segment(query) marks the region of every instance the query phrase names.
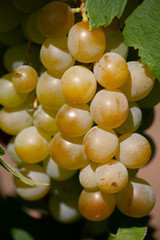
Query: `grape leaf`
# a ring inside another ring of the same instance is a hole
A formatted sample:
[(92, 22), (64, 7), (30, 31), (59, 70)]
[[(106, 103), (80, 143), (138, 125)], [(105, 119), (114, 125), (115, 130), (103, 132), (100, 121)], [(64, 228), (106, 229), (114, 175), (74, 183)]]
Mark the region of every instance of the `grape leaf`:
[(26, 231), (22, 229), (13, 228), (12, 230), (11, 228), (11, 232), (13, 240), (34, 240), (34, 238)]
[(147, 232), (147, 227), (133, 227), (129, 228), (119, 228), (117, 233), (116, 240), (125, 240), (123, 239), (130, 240), (143, 240)]
[(160, 11), (159, 13), (160, 5), (160, 1), (158, 0), (151, 1), (149, 0), (144, 0), (144, 2), (129, 16), (125, 22), (126, 25), (123, 31), (125, 45), (134, 47), (135, 49), (139, 49), (138, 52), (143, 64), (148, 64), (149, 68), (153, 72), (154, 76), (160, 80), (160, 26), (159, 28), (160, 22)]
[(127, 0), (88, 0), (86, 1), (85, 10), (87, 11), (87, 15), (89, 18), (90, 25), (90, 29), (94, 29), (95, 28), (102, 25), (108, 26), (112, 21), (115, 16), (116, 16), (119, 18), (120, 18), (123, 12), (127, 2)]

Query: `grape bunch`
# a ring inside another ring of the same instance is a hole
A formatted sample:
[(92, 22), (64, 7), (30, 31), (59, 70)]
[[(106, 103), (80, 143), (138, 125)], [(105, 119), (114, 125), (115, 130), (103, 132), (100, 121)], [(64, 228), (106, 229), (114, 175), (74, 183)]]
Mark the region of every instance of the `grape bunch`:
[(51, 215), (58, 221), (66, 223), (75, 221), (83, 217), (91, 221), (101, 221), (109, 217), (114, 211), (116, 206), (124, 215), (138, 218), (148, 215), (155, 205), (155, 196), (152, 187), (143, 179), (136, 177), (137, 170), (149, 162), (151, 155), (151, 146), (148, 140), (138, 130), (142, 121), (142, 112), (140, 106), (147, 106), (146, 99), (155, 90), (155, 80), (152, 73), (147, 66), (142, 64), (141, 59), (127, 61), (128, 49), (124, 44), (123, 36), (120, 30), (119, 21), (115, 19), (109, 27), (98, 27), (92, 30), (89, 29), (89, 19), (86, 18), (84, 9), (80, 8), (83, 18), (79, 17), (75, 14), (76, 10), (71, 8), (66, 2), (58, 1), (29, 1), (7, 0), (0, 4), (1, 9), (9, 11), (8, 20), (0, 26), (0, 38), (1, 44), (6, 44), (3, 61), (6, 72), (0, 79), (0, 103), (2, 107), (0, 111), (0, 127), (2, 131), (12, 136), (7, 146), (8, 153), (16, 163), (21, 173), (35, 181), (44, 182), (46, 186), (28, 186), (15, 177), (14, 181), (18, 195), (25, 200), (34, 201), (42, 198), (48, 195), (48, 204)]

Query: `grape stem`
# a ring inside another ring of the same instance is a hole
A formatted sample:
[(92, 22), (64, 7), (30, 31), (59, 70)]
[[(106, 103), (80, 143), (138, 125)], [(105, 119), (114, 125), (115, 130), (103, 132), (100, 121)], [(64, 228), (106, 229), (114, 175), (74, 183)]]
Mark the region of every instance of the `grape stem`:
[(25, 65), (30, 65), (29, 60), (29, 55), (31, 48), (32, 41), (30, 40), (28, 40), (27, 51), (26, 49), (25, 60)]
[(79, 7), (77, 8), (72, 8), (73, 13), (81, 13), (82, 17), (82, 21), (84, 22), (88, 21), (88, 18), (85, 9), (84, 11), (85, 1), (83, 0), (81, 0), (81, 4), (79, 9)]

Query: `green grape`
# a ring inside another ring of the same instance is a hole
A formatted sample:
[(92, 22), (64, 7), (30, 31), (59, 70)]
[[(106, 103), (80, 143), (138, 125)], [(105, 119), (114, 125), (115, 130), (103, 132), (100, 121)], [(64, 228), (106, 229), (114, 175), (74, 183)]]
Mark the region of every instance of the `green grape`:
[(48, 0), (33, 0), (35, 1), (31, 0), (13, 0), (13, 3), (16, 8), (20, 11), (24, 13), (29, 13), (35, 11), (37, 9), (42, 7), (47, 1)]
[(12, 82), (12, 73), (10, 73), (3, 75), (0, 79), (0, 104), (6, 107), (16, 107), (24, 103), (27, 98), (27, 94), (25, 94), (17, 92)]
[(12, 30), (18, 26), (21, 20), (21, 14), (14, 6), (11, 0), (1, 0), (0, 3), (0, 33), (3, 33), (8, 32)]
[(35, 72), (34, 68), (28, 65), (22, 65), (24, 66), (20, 66), (15, 69), (12, 76), (12, 81), (16, 90), (19, 92), (24, 93), (28, 93), (34, 90), (36, 86), (38, 80), (38, 76), (36, 70)]
[(15, 137), (12, 137), (8, 143), (7, 146), (7, 148), (6, 148), (9, 155), (12, 160), (16, 163), (18, 167), (21, 167), (25, 165), (25, 163), (20, 159), (15, 150), (15, 142), (14, 144), (15, 140)]
[(61, 36), (63, 37), (55, 38), (48, 38), (46, 39), (41, 47), (40, 54), (40, 58), (43, 64), (48, 71), (56, 75), (61, 75), (69, 68), (74, 65), (75, 61), (72, 57), (68, 49), (67, 44), (67, 36)]
[(149, 161), (151, 154), (151, 146), (149, 142), (143, 135), (136, 133), (127, 133), (123, 135), (122, 135), (119, 137), (120, 147), (118, 151), (115, 156), (117, 160), (121, 161), (126, 167), (130, 169), (134, 169), (142, 167)]
[(42, 106), (48, 109), (57, 111), (64, 103), (65, 105), (65, 100), (61, 90), (61, 80), (57, 78), (54, 77), (53, 74), (52, 74), (47, 71), (45, 71), (40, 77), (37, 84), (36, 91), (37, 96), (38, 100)]
[(44, 40), (45, 42), (46, 37), (40, 33), (39, 29), (38, 31), (37, 22), (37, 18), (40, 10), (39, 9), (35, 11), (28, 17), (28, 19), (26, 25), (26, 30), (30, 39), (34, 42), (38, 44), (43, 44)]
[(84, 150), (89, 159), (95, 162), (104, 162), (109, 160), (112, 159), (118, 150), (119, 146), (119, 142), (118, 138), (116, 134), (113, 130), (109, 129), (99, 126), (94, 126), (88, 131), (84, 137), (83, 143), (84, 147)]
[(43, 162), (43, 165), (46, 172), (51, 178), (57, 181), (63, 181), (68, 179), (72, 177), (76, 172), (76, 170), (69, 170), (62, 168), (50, 157), (46, 158)]
[(81, 216), (78, 207), (77, 198), (73, 197), (72, 199), (60, 199), (53, 195), (50, 199), (49, 202), (49, 210), (52, 217), (59, 222), (64, 223), (71, 223), (81, 219)]
[[(24, 65), (22, 64), (26, 64), (26, 60), (25, 58), (27, 50), (27, 43), (20, 43), (22, 44), (18, 44), (14, 45), (7, 49), (7, 50), (4, 55), (4, 65), (8, 72), (12, 72), (18, 67)], [(38, 72), (39, 72), (41, 64), (39, 58), (39, 48), (37, 45), (33, 44), (31, 44), (31, 47), (29, 51), (29, 65), (30, 65)]]
[(91, 100), (95, 93), (96, 92), (97, 84), (96, 80), (92, 72), (87, 68), (83, 66), (78, 66), (76, 65), (66, 70), (61, 79), (61, 86), (63, 95), (67, 101), (73, 104), (83, 104), (87, 103)]
[(39, 105), (37, 110), (34, 113), (33, 118), (33, 122), (36, 127), (42, 131), (50, 135), (51, 136), (55, 135), (58, 131), (58, 126), (57, 128), (55, 117), (56, 119), (56, 112), (52, 110), (47, 109), (41, 105)]
[(82, 186), (89, 191), (95, 191), (99, 189), (98, 186), (98, 185), (95, 179), (95, 171), (98, 166), (98, 163), (97, 163), (90, 161), (87, 165), (82, 168), (81, 169), (79, 175), (79, 180)]
[(121, 86), (127, 81), (129, 74), (127, 63), (123, 57), (120, 54), (112, 52), (108, 52), (110, 53), (105, 53), (95, 64), (93, 70), (95, 77), (99, 84), (104, 87), (108, 89), (115, 89)]
[(154, 77), (151, 71), (149, 70), (147, 65), (143, 65), (140, 61), (131, 61), (127, 63), (128, 67), (130, 73), (128, 78), (126, 82), (119, 88), (126, 96), (129, 101), (137, 101), (144, 98), (145, 97), (149, 94), (153, 87), (154, 83)]
[(68, 47), (70, 52), (75, 59), (80, 62), (86, 63), (90, 63), (95, 61), (99, 59), (102, 55), (105, 49), (106, 45), (106, 41), (105, 36), (103, 30), (99, 27), (94, 29), (90, 31), (89, 28), (89, 22), (79, 22), (75, 24), (74, 24), (72, 28), (70, 29), (68, 37)]
[(31, 126), (22, 130), (16, 137), (15, 142), (15, 148), (16, 152), (18, 155), (22, 160), (23, 161), (27, 163), (35, 163), (39, 162), (43, 160), (48, 156), (49, 152), (49, 147), (50, 137), (34, 127), (35, 126)]
[(118, 127), (119, 128), (114, 129), (117, 133), (122, 134), (130, 132), (134, 132), (140, 127), (142, 120), (142, 112), (140, 108), (136, 102), (129, 102), (129, 110), (127, 118), (123, 124)]
[(153, 87), (150, 93), (145, 97), (141, 100), (137, 101), (138, 105), (142, 108), (152, 108), (160, 102), (160, 83), (158, 79), (155, 79), (155, 82)]
[(120, 191), (125, 187), (128, 182), (128, 172), (126, 167), (120, 162), (115, 160), (111, 160), (111, 161), (101, 164), (96, 168), (95, 173), (95, 179), (100, 190), (107, 193), (116, 193)]
[(99, 191), (88, 191), (84, 189), (81, 193), (79, 197), (79, 208), (82, 215), (87, 219), (91, 221), (101, 221), (109, 217), (113, 212), (115, 208), (115, 197), (113, 194), (109, 194)]
[(91, 103), (90, 108), (91, 115), (93, 119), (98, 125), (103, 126), (107, 128), (114, 128), (118, 127), (126, 120), (128, 113), (129, 108), (128, 105), (128, 101), (126, 97), (121, 91), (117, 90), (111, 90), (103, 89), (96, 93)]
[(52, 38), (64, 36), (67, 34), (74, 23), (74, 14), (72, 10), (69, 6), (69, 5), (63, 2), (58, 1), (54, 1), (47, 4), (41, 9), (40, 10), (39, 15), (37, 21), (37, 23), (39, 30), (44, 36)]
[(120, 30), (114, 31), (116, 32), (111, 32), (105, 31), (105, 28), (103, 28), (106, 38), (106, 42), (107, 42), (105, 51), (106, 53), (109, 52), (114, 52), (119, 54), (125, 59), (127, 59), (128, 53), (128, 47), (124, 45), (124, 38), (121, 31)]
[(136, 218), (140, 218), (146, 216), (150, 213), (154, 206), (155, 202), (155, 196), (153, 188), (144, 180), (139, 178), (131, 178), (125, 188), (120, 192), (115, 195), (116, 199), (116, 204), (119, 210), (124, 214), (128, 216)]
[(93, 120), (90, 114), (90, 109), (88, 105), (87, 104), (79, 105), (64, 104), (58, 111), (56, 117), (56, 123), (59, 129), (64, 135), (72, 137), (78, 137), (83, 135), (91, 128), (93, 124)]
[(50, 143), (50, 154), (51, 156), (58, 165), (63, 168), (70, 170), (74, 170), (79, 169), (86, 165), (89, 161), (89, 160), (84, 152), (83, 145), (83, 137), (67, 137), (62, 134), (63, 133), (58, 132), (52, 139)]
[(26, 111), (24, 105), (22, 105), (18, 107), (10, 107), (12, 108), (7, 107), (3, 107), (0, 111), (0, 125), (2, 130), (6, 133), (12, 135), (16, 135), (22, 130), (27, 127), (31, 126), (33, 121), (32, 115)]
[(2, 33), (0, 33), (0, 41), (5, 45), (9, 46), (13, 45), (18, 44), (25, 41), (25, 37), (20, 26), (20, 25), (18, 26), (12, 30), (8, 32)]
[(17, 194), (22, 198), (29, 201), (34, 201), (42, 198), (49, 192), (51, 183), (50, 177), (46, 174), (43, 168), (39, 165), (33, 164), (35, 165), (26, 165), (22, 168), (20, 169), (20, 173), (29, 178), (37, 182), (45, 183), (49, 185), (39, 186), (31, 186), (27, 185), (17, 178), (15, 176), (14, 180), (16, 188)]

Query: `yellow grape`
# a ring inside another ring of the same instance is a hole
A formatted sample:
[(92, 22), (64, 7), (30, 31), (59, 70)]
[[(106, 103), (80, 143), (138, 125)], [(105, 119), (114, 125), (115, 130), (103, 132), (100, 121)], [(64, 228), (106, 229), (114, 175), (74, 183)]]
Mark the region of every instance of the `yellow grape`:
[(22, 130), (16, 137), (15, 142), (15, 148), (16, 152), (18, 155), (22, 160), (23, 161), (27, 163), (36, 163), (41, 161), (47, 157), (49, 153), (49, 147), (50, 137), (39, 130), (36, 127), (32, 126)]
[(62, 77), (61, 82), (61, 86), (63, 95), (68, 102), (75, 104), (83, 104), (87, 103), (91, 100), (94, 95), (96, 91), (97, 85), (97, 83), (93, 74), (89, 69), (83, 66), (77, 65), (75, 66), (73, 66), (67, 70), (65, 72)]
[(14, 180), (16, 188), (17, 194), (22, 198), (29, 201), (34, 201), (42, 198), (48, 193), (50, 189), (51, 183), (50, 177), (46, 174), (43, 168), (39, 165), (33, 164), (35, 165), (27, 165), (20, 169), (20, 173), (24, 175), (24, 176), (37, 182), (45, 183), (48, 185), (40, 186), (30, 186), (22, 182), (17, 178), (15, 176)]
[(120, 54), (112, 52), (108, 52), (110, 53), (106, 53), (95, 63), (93, 71), (96, 79), (100, 85), (108, 89), (113, 89), (118, 88), (124, 84), (128, 78), (129, 74), (129, 72), (127, 64), (125, 60)]
[(142, 167), (149, 161), (151, 154), (151, 147), (149, 142), (143, 135), (136, 133), (127, 133), (123, 135), (122, 135), (119, 137), (120, 147), (118, 151), (115, 156), (117, 160), (121, 161), (126, 167), (130, 169), (134, 169)]
[(42, 131), (50, 135), (51, 136), (55, 135), (58, 131), (58, 127), (57, 127), (55, 119), (56, 117), (56, 112), (52, 110), (47, 109), (41, 105), (39, 105), (37, 110), (34, 113), (33, 118), (33, 122), (36, 127)]
[(47, 71), (40, 76), (40, 77), (37, 84), (36, 91), (37, 96), (38, 100), (42, 106), (48, 109), (57, 111), (65, 102), (65, 100), (61, 91), (61, 80), (57, 78), (55, 78), (52, 74)]
[(7, 107), (3, 107), (0, 111), (0, 125), (2, 130), (6, 133), (12, 135), (16, 135), (22, 130), (32, 125), (33, 121), (32, 114), (26, 111), (25, 107), (22, 105), (18, 107), (13, 107), (11, 108)]
[(130, 180), (124, 189), (115, 195), (116, 197), (116, 203), (119, 210), (124, 214), (131, 217), (138, 218), (146, 216), (150, 213), (154, 206), (155, 202), (155, 196), (153, 188), (144, 180), (140, 178), (131, 178)]
[(68, 39), (68, 47), (70, 52), (75, 59), (80, 62), (86, 63), (90, 63), (95, 61), (99, 59), (102, 55), (105, 49), (106, 45), (106, 41), (105, 36), (103, 30), (99, 27), (92, 30), (89, 30), (89, 22), (79, 22), (75, 24), (74, 24), (70, 30), (69, 32)]
[(153, 87), (154, 83), (154, 77), (151, 71), (149, 70), (147, 65), (143, 65), (140, 61), (131, 61), (127, 63), (129, 71), (129, 76), (127, 80), (120, 88), (120, 89), (126, 96), (129, 101), (137, 101), (144, 98), (145, 97), (149, 94)]
[(88, 191), (84, 189), (81, 193), (79, 197), (79, 208), (82, 215), (87, 219), (91, 221), (101, 221), (109, 217), (113, 212), (115, 208), (115, 198), (113, 194), (109, 194), (99, 191)]
[(78, 137), (83, 135), (91, 128), (93, 124), (93, 120), (90, 114), (90, 109), (88, 105), (86, 104), (82, 105), (78, 105), (64, 104), (58, 111), (56, 117), (56, 123), (59, 129), (64, 135), (72, 137)]
[(58, 1), (54, 1), (47, 4), (42, 8), (41, 7), (37, 22), (38, 27), (40, 32), (47, 37), (53, 38), (66, 35), (67, 34), (74, 23), (74, 14), (72, 10), (69, 5), (63, 2)]
[(12, 82), (12, 73), (10, 73), (3, 75), (0, 79), (0, 104), (6, 107), (16, 107), (20, 105), (26, 101), (28, 95), (25, 92), (25, 94), (17, 92)]
[(58, 132), (52, 139), (50, 143), (50, 154), (51, 156), (58, 165), (63, 168), (71, 170), (79, 169), (86, 165), (89, 161), (89, 160), (85, 154), (84, 152), (83, 145), (83, 137), (79, 137), (73, 138), (64, 136), (62, 133)]
[(40, 54), (40, 58), (43, 64), (48, 71), (56, 76), (57, 75), (63, 74), (67, 69), (74, 65), (75, 61), (71, 55), (68, 49), (67, 44), (67, 36), (62, 36), (64, 37), (54, 38), (47, 38), (44, 42), (41, 47)]
[(83, 140), (84, 150), (89, 159), (95, 162), (104, 162), (109, 160), (112, 159), (118, 150), (119, 146), (119, 142), (118, 138), (116, 134), (113, 130), (98, 126), (94, 126), (87, 132)]
[(128, 182), (128, 172), (126, 167), (121, 162), (114, 160), (109, 161), (109, 162), (101, 164), (96, 168), (95, 173), (95, 179), (97, 183), (100, 190), (107, 193), (116, 193), (120, 191), (125, 187)]
[(103, 126), (107, 128), (115, 128), (119, 126), (126, 120), (128, 113), (128, 101), (126, 97), (121, 91), (117, 90), (111, 90), (103, 89), (96, 93), (91, 103), (90, 108), (91, 115), (93, 119), (98, 125)]
[(12, 77), (12, 81), (16, 90), (19, 92), (23, 93), (27, 93), (33, 91), (35, 88), (38, 80), (38, 76), (37, 73), (34, 68), (28, 65), (24, 65), (17, 67), (14, 71)]

